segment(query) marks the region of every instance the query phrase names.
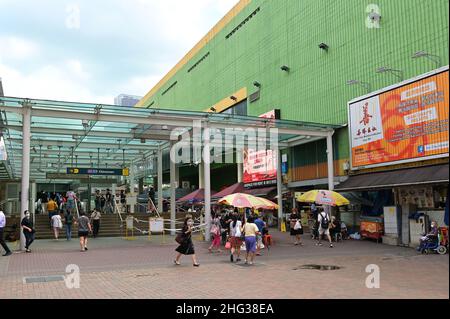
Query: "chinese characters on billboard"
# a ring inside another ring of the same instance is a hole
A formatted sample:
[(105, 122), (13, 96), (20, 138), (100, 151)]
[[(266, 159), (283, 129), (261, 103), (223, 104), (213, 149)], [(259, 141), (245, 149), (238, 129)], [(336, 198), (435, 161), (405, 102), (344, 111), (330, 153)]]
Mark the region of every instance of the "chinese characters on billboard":
[(449, 79), (447, 70), (443, 71), (365, 99), (349, 103), (349, 118), (351, 139), (352, 165), (353, 169), (358, 169), (411, 161), (416, 161), (438, 157), (448, 156), (449, 142)]
[[(272, 150), (261, 150), (259, 151), (251, 149), (246, 149), (244, 152), (244, 170), (243, 179), (245, 187), (250, 188), (271, 185), (276, 185), (278, 161), (277, 156), (277, 152)], [(274, 110), (260, 116), (261, 118), (276, 119), (280, 119), (279, 110)]]

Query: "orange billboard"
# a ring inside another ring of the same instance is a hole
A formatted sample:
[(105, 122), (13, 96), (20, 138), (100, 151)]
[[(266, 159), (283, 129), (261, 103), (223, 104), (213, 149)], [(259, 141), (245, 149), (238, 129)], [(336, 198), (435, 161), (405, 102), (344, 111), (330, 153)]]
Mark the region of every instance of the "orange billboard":
[(403, 163), (448, 156), (449, 148), (449, 74), (448, 67), (431, 73), (421, 76), (396, 86), (391, 87), (374, 94), (349, 102), (350, 145), (351, 149), (352, 169), (358, 169)]

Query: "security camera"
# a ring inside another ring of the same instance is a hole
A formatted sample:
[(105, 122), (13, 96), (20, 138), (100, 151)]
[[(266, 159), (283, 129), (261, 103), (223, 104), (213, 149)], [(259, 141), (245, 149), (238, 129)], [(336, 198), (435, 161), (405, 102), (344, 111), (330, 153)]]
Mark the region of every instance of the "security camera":
[(378, 23), (381, 19), (381, 15), (375, 12), (372, 12), (369, 14), (369, 18), (373, 21), (377, 21)]

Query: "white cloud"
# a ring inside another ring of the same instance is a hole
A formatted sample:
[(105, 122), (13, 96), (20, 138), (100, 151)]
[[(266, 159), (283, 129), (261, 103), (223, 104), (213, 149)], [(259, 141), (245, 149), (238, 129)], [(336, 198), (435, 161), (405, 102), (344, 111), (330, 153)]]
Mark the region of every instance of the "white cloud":
[[(105, 1), (97, 2), (82, 0), (74, 0), (77, 10), (67, 10), (67, 2), (58, 6), (48, 2), (43, 9), (42, 4), (26, 4), (28, 10), (40, 9), (44, 13), (46, 8), (54, 10), (47, 18), (43, 13), (39, 17), (39, 36), (35, 37), (27, 30), (22, 30), (23, 36), (16, 36), (13, 27), (0, 30), (0, 75), (3, 79), (5, 95), (14, 96), (102, 103), (113, 103), (113, 97), (121, 93), (144, 95), (215, 25), (222, 16), (236, 4), (239, 0), (155, 0)], [(64, 21), (78, 14), (82, 22), (81, 28), (75, 33), (64, 29)], [(110, 61), (124, 64), (123, 60), (133, 61), (133, 72), (119, 67)], [(61, 13), (59, 20), (63, 30), (55, 28), (55, 10)], [(0, 7), (9, 8), (3, 5), (11, 0), (0, 0)], [(24, 4), (17, 3), (16, 14)], [(8, 10), (0, 10), (0, 18)], [(98, 41), (98, 46), (92, 45), (93, 39)], [(106, 66), (104, 56), (109, 58)], [(65, 41), (76, 41), (69, 44)], [(58, 36), (58, 42), (53, 41)], [(105, 2), (108, 6), (105, 11)]]
[(27, 39), (11, 36), (2, 36), (0, 39), (0, 61), (9, 59), (12, 60), (21, 60), (30, 58), (35, 57), (40, 51), (39, 45)]
[(87, 82), (79, 78), (86, 75), (81, 69), (77, 69), (78, 65), (72, 61), (70, 61), (60, 66), (58, 65), (46, 65), (28, 74), (24, 74), (13, 68), (0, 64), (0, 75), (2, 78), (5, 96), (12, 96), (42, 99), (59, 100), (112, 104), (114, 96), (98, 96), (91, 91)]

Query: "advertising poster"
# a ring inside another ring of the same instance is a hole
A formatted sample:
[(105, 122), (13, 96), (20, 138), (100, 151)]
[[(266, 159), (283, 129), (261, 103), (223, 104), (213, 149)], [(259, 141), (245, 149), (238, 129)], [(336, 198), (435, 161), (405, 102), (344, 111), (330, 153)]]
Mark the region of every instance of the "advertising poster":
[(349, 103), (349, 122), (351, 135), (352, 169), (358, 169), (435, 158), (448, 154), (449, 144), (449, 79), (447, 70), (381, 93), (372, 97)]
[[(277, 153), (272, 150), (266, 150), (258, 151), (250, 149), (246, 149), (244, 152), (244, 172), (243, 176), (245, 187), (250, 188), (271, 185), (276, 185), (278, 160), (277, 159)], [(279, 117), (279, 110), (274, 110), (260, 116), (261, 118), (278, 119)]]

